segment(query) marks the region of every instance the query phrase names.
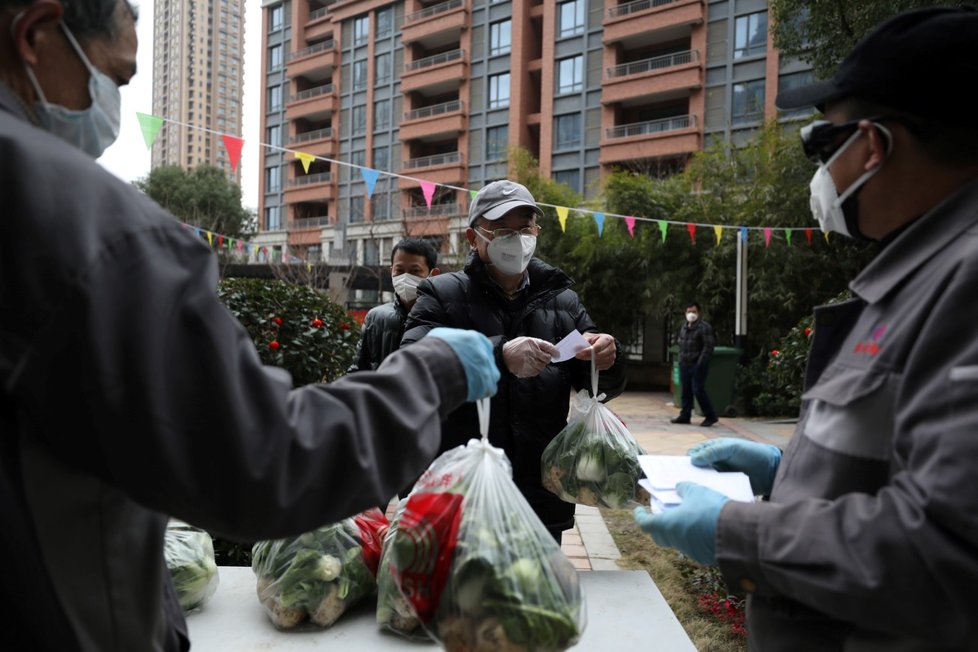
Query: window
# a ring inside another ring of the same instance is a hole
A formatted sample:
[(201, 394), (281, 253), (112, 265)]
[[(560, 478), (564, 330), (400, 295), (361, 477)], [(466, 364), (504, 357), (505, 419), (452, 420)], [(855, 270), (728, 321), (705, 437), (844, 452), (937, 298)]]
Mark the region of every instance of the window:
[(278, 86), (268, 88), (268, 98), (267, 103), (269, 112), (280, 111), (282, 108), (282, 87)]
[(265, 171), (265, 192), (268, 193), (278, 192), (281, 188), (280, 168), (276, 166), (277, 167), (268, 167)]
[(577, 113), (556, 116), (554, 123), (554, 151), (559, 151), (580, 148), (581, 142), (581, 115)]
[(489, 76), (489, 108), (491, 109), (508, 107), (509, 103), (510, 83), (510, 73), (504, 73)]
[(767, 11), (763, 11), (743, 16), (737, 17), (735, 23), (735, 33), (734, 58), (738, 58), (764, 54), (766, 50), (768, 25)]
[[(800, 72), (782, 75), (779, 79), (778, 93), (780, 93), (793, 88), (810, 84), (815, 81), (813, 71), (809, 70)], [(804, 107), (799, 109), (779, 111), (780, 117), (794, 117), (809, 116), (815, 112), (814, 107)]]
[(284, 5), (279, 5), (271, 8), (269, 15), (269, 29), (272, 31), (276, 31), (281, 29), (283, 24), (284, 10)]
[(353, 63), (353, 90), (364, 90), (367, 86), (367, 60), (360, 60)]
[(372, 165), (374, 169), (385, 171), (389, 169), (389, 147), (385, 145), (385, 146), (373, 147)]
[(584, 33), (585, 30), (586, 8), (585, 0), (572, 0), (558, 4), (558, 38), (566, 37)]
[(389, 193), (383, 192), (375, 192), (371, 199), (372, 221), (390, 220), (390, 197)]
[(508, 126), (502, 126), (488, 128), (486, 134), (486, 149), (485, 156), (487, 161), (506, 160), (507, 154)]
[(390, 129), (391, 123), (391, 117), (390, 100), (385, 99), (383, 100), (376, 100), (374, 104), (374, 130)]
[(764, 111), (765, 83), (763, 79), (733, 85), (732, 120), (734, 125), (762, 120)]
[(282, 45), (275, 45), (270, 47), (268, 51), (269, 55), (268, 71), (273, 71), (282, 67)]
[(389, 84), (392, 79), (391, 53), (376, 54), (375, 61), (375, 84), (380, 85)]
[(565, 170), (561, 171), (555, 171), (553, 174), (553, 180), (559, 184), (567, 184), (575, 193), (580, 193), (580, 175), (578, 170)]
[(281, 229), (280, 207), (277, 206), (265, 207), (265, 230), (277, 230)]
[(349, 215), (350, 219), (350, 223), (360, 223), (364, 221), (364, 199), (362, 195), (349, 197), (349, 203), (350, 211)]
[(490, 40), (489, 55), (491, 56), (509, 53), (511, 49), (511, 21), (510, 19), (490, 24)]
[(354, 46), (358, 46), (366, 44), (369, 39), (369, 17), (365, 15), (354, 19)]
[(583, 91), (583, 55), (579, 55), (558, 61), (557, 84), (557, 94), (563, 94)]
[(377, 11), (375, 16), (376, 26), (376, 37), (380, 38), (389, 36), (393, 31), (393, 7), (388, 7)]
[(279, 147), (282, 145), (281, 138), (281, 126), (278, 125), (267, 127), (267, 134), (266, 141), (268, 145)]
[(366, 132), (366, 107), (362, 105), (352, 107), (352, 133), (355, 135), (359, 135)]

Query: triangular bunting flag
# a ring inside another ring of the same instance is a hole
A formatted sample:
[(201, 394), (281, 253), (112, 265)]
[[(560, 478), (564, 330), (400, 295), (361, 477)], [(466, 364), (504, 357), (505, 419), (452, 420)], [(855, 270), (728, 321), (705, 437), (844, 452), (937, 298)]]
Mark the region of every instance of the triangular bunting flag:
[(787, 243), (790, 248), (791, 245), (792, 229), (785, 229), (785, 234)]
[(304, 171), (304, 173), (308, 174), (310, 165), (316, 158), (314, 155), (302, 152), (295, 152), (295, 157), (301, 161)]
[(695, 244), (696, 224), (691, 223), (687, 225), (687, 230), (689, 234), (692, 243)]
[[(369, 168), (360, 168), (360, 171), (366, 185), (368, 197), (372, 197), (375, 186), (379, 176), (379, 172), (377, 170)], [(429, 208), (430, 206), (430, 199), (429, 201)]]
[(825, 232), (823, 233), (826, 243), (829, 243), (829, 232)]
[(568, 215), (568, 207), (556, 206), (556, 210), (562, 233), (566, 231), (566, 222)]
[(666, 221), (662, 220), (657, 220), (658, 225), (661, 233), (662, 242), (665, 242), (667, 233), (667, 229), (668, 225)]
[(474, 201), (476, 197), (478, 193), (479, 192), (475, 190), (471, 190), (469, 191), (470, 197), (470, 201)]
[(148, 150), (150, 149), (163, 123), (163, 119), (156, 116), (137, 112), (137, 118), (140, 124), (141, 131)]
[(212, 232), (208, 231), (206, 233), (209, 245), (213, 246)]
[(634, 237), (634, 230), (636, 221), (635, 217), (625, 217), (625, 222), (629, 233), (631, 237)]
[(430, 209), (431, 208), (432, 200), (436, 187), (435, 183), (427, 181), (419, 181), (427, 206)]
[(764, 230), (765, 247), (769, 247), (772, 233), (772, 229), (769, 227), (765, 227)]
[(805, 231), (806, 238), (809, 246), (813, 245), (812, 244), (812, 229), (810, 228), (806, 228)]
[(312, 264), (308, 262), (306, 263), (307, 271), (308, 272), (310, 272), (311, 274), (312, 268)]
[(714, 229), (716, 240), (716, 246), (720, 245), (722, 234), (722, 226), (714, 225)]
[(742, 242), (747, 243), (748, 231), (747, 227), (740, 227), (740, 235)]
[(243, 241), (239, 240), (237, 240), (237, 249), (238, 253), (241, 253), (242, 251)]
[(604, 221), (605, 217), (604, 213), (600, 212), (594, 212), (593, 217), (597, 227), (599, 238), (602, 236), (603, 226)]
[(244, 143), (243, 139), (232, 136), (226, 134), (222, 134), (222, 139), (228, 154), (232, 169), (235, 170), (240, 159), (242, 148)]
[(218, 234), (218, 248), (220, 249), (223, 245), (223, 235)]

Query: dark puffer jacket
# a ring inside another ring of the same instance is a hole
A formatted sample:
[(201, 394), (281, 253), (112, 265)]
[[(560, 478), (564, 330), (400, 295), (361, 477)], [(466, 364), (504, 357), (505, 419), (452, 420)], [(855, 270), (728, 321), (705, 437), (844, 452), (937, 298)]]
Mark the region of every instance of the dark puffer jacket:
[[(432, 328), (442, 326), (477, 330), (488, 336), (493, 344), (501, 378), (491, 405), (490, 441), (504, 450), (512, 463), (515, 481), (543, 523), (551, 529), (565, 529), (573, 526), (574, 505), (564, 502), (542, 487), (540, 461), (543, 450), (566, 424), (571, 390), (590, 389), (590, 362), (576, 359), (549, 365), (535, 378), (518, 378), (508, 371), (502, 359), (502, 345), (518, 336), (529, 336), (555, 343), (575, 329), (581, 332), (598, 331), (575, 292), (571, 291), (572, 280), (562, 271), (535, 258), (529, 264), (529, 286), (512, 300), (508, 300), (488, 274), (485, 265), (475, 254), (470, 254), (463, 271), (431, 277), (419, 285), (419, 297), (407, 320), (402, 346), (418, 341)], [(442, 451), (461, 444), (479, 435), (477, 412), (472, 402), (452, 412), (443, 426)], [(613, 367), (599, 374), (599, 391), (612, 398), (620, 394), (625, 386), (625, 358), (618, 344), (618, 355)]]
[(371, 308), (364, 320), (360, 342), (355, 360), (347, 372), (376, 370), (382, 361), (391, 353), (399, 348), (404, 329), (407, 313), (399, 299), (395, 297), (394, 301)]

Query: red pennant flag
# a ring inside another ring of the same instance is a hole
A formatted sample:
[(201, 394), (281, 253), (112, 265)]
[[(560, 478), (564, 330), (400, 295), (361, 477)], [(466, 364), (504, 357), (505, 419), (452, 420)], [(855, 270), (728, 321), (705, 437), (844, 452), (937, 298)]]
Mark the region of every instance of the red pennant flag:
[(695, 239), (696, 225), (691, 223), (687, 225), (687, 229), (689, 233), (692, 243), (695, 244)]
[(218, 237), (218, 249), (220, 249), (223, 245), (223, 236), (219, 234)]
[(812, 229), (810, 228), (806, 228), (805, 230), (805, 234), (807, 239), (808, 245), (811, 246), (812, 244)]
[(636, 221), (636, 217), (625, 217), (626, 226), (631, 237), (634, 237), (634, 230)]
[(222, 139), (228, 154), (232, 169), (235, 170), (240, 159), (242, 148), (244, 143), (243, 139), (232, 136), (226, 134), (222, 134)]

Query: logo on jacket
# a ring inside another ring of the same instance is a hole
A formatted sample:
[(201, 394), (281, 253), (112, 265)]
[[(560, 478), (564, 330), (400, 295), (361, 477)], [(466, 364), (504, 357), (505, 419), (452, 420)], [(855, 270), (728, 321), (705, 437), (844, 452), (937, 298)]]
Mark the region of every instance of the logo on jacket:
[(872, 356), (876, 356), (881, 350), (881, 342), (888, 329), (889, 324), (882, 324), (877, 326), (872, 330), (870, 339), (858, 342), (855, 347), (853, 352), (857, 354), (864, 354)]

